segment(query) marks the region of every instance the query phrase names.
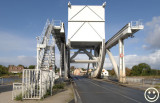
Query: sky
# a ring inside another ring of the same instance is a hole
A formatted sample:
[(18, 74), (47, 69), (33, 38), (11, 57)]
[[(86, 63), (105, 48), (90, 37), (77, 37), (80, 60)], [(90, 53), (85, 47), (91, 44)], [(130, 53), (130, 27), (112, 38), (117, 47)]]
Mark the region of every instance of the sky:
[[(68, 5), (69, 0), (0, 0), (0, 65), (4, 65), (6, 66), (11, 64), (16, 65), (21, 64), (26, 66), (31, 65), (36, 65), (36, 43), (37, 45), (36, 37), (40, 35), (47, 19), (52, 20), (52, 19), (57, 20), (61, 20), (65, 25), (66, 38), (67, 37), (68, 21)], [(71, 0), (70, 1), (72, 5), (102, 5), (106, 1), (105, 14), (105, 31), (106, 41), (109, 39), (125, 25), (132, 21), (141, 20), (144, 26), (144, 29), (135, 33), (134, 38), (129, 38), (124, 41), (125, 45), (125, 61), (126, 67), (130, 68), (134, 65), (141, 63), (146, 63), (150, 65), (154, 69), (160, 69), (160, 41), (159, 43), (160, 37), (160, 8), (159, 3), (160, 5), (160, 0)], [(118, 64), (119, 52), (118, 45), (111, 49), (111, 51), (115, 57)], [(111, 69), (112, 65), (108, 58), (107, 54), (104, 65), (104, 68)], [(59, 67), (59, 53), (56, 48), (56, 63)], [(82, 67), (86, 68), (86, 65), (75, 64), (76, 67)], [(81, 58), (86, 58), (85, 56)]]

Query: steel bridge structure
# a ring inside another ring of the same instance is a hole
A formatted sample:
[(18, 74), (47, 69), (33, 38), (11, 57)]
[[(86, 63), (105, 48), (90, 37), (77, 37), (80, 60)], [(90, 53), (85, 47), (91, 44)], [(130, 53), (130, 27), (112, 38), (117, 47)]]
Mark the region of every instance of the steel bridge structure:
[[(110, 60), (113, 65), (114, 70), (119, 82), (125, 83), (126, 74), (125, 69), (124, 40), (129, 37), (133, 37), (134, 33), (144, 28), (140, 21), (131, 22), (127, 24), (111, 38), (106, 42), (105, 38), (105, 10), (106, 2), (99, 6), (95, 5), (72, 5), (69, 1), (68, 6), (68, 35), (66, 39), (64, 23), (60, 21), (52, 20), (51, 23), (48, 19), (41, 35), (41, 36), (37, 37), (37, 67), (33, 70), (24, 70), (23, 73), (22, 84), (17, 84), (22, 90), (22, 95), (23, 99), (39, 99), (43, 98), (48, 89), (52, 92), (52, 88), (54, 84), (55, 79), (60, 78), (66, 78), (64, 79), (70, 78), (70, 63), (88, 63), (88, 69), (90, 68), (90, 64), (92, 64), (94, 70), (92, 71), (90, 76), (93, 77), (100, 78), (104, 63), (105, 63), (105, 55), (108, 54)], [(56, 58), (55, 57), (55, 46), (56, 44), (60, 53), (60, 74), (59, 76), (54, 73), (56, 68), (55, 63)], [(119, 67), (116, 62), (110, 50), (113, 47), (119, 43)], [(87, 60), (82, 60), (76, 59), (76, 55), (86, 54), (88, 58)], [(17, 90), (15, 83), (13, 90)], [(74, 52), (72, 56), (71, 52)]]

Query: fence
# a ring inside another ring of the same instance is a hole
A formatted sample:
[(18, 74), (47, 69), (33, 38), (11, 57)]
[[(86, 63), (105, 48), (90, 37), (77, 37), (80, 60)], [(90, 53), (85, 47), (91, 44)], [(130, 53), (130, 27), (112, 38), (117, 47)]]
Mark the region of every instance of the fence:
[(22, 83), (13, 83), (12, 99), (15, 99), (17, 95), (22, 95), (22, 99), (39, 99), (43, 98), (45, 94), (49, 91), (52, 96), (52, 88), (54, 84), (55, 77), (57, 78), (59, 77), (56, 77), (54, 71), (50, 70), (45, 70), (29, 69), (25, 69), (23, 70)]
[(0, 77), (0, 84), (3, 85), (3, 79), (4, 78)]
[(144, 84), (142, 85), (146, 84), (153, 85), (160, 84), (160, 79), (152, 78), (141, 78), (131, 77), (127, 77), (126, 80), (128, 83), (133, 83)]
[(13, 87), (12, 96), (12, 100), (16, 98), (16, 96), (21, 95), (22, 95), (22, 83), (13, 83)]
[(23, 99), (40, 99), (42, 97), (41, 92), (41, 84), (40, 86), (41, 82), (41, 70), (38, 70), (34, 69), (36, 70), (32, 69), (34, 70), (28, 69), (24, 69), (23, 71), (22, 86), (22, 95)]
[(23, 69), (23, 73), (22, 86), (23, 84), (22, 89), (22, 93), (23, 99), (40, 99), (44, 97), (44, 95), (48, 92), (46, 91), (50, 91), (50, 92), (52, 96), (52, 88), (54, 84), (54, 72), (51, 70), (39, 70), (35, 69), (33, 70), (29, 69), (25, 69), (24, 71)]

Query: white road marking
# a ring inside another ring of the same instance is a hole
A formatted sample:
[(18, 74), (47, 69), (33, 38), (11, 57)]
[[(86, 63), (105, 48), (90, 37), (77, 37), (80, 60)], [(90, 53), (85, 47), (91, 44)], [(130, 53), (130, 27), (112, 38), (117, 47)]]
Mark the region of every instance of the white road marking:
[(78, 96), (79, 99), (80, 97), (80, 96), (76, 89), (75, 88), (76, 93)]
[(77, 87), (76, 83), (74, 83), (76, 87)]
[(111, 90), (101, 86), (95, 83), (88, 80), (85, 80), (97, 86), (110, 91), (115, 93), (116, 94), (120, 95), (126, 98), (136, 102), (138, 103), (142, 103), (134, 99), (124, 95), (117, 92), (115, 92)]

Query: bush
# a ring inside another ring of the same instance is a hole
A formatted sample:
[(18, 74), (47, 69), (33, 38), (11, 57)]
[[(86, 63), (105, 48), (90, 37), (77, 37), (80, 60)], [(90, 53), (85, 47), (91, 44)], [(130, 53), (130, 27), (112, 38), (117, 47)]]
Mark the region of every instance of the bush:
[(59, 84), (55, 84), (53, 87), (53, 89), (64, 89), (65, 83), (57, 83)]
[(46, 95), (45, 93), (44, 98), (49, 97), (47, 96), (51, 95), (51, 91), (49, 90), (47, 90)]
[(21, 100), (22, 102), (22, 94), (20, 94), (16, 96), (15, 100), (20, 101)]

